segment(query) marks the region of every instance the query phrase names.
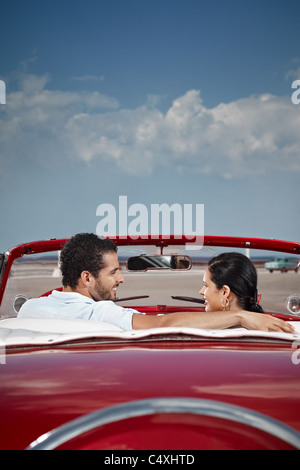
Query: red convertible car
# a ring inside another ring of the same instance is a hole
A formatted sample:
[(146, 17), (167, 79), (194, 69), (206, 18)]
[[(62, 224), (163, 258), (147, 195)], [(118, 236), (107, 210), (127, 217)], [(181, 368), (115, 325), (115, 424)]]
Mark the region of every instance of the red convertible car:
[[(300, 255), (300, 243), (253, 238), (205, 236), (199, 246), (188, 237), (152, 237), (135, 240), (115, 238), (125, 283), (119, 287), (117, 301), (120, 305), (133, 307), (149, 315), (167, 315), (171, 312), (202, 312), (205, 308), (199, 294), (207, 261), (221, 251), (239, 251), (250, 257), (257, 269), (260, 300), (265, 312), (290, 322), (296, 328), (294, 333), (254, 331), (238, 327), (220, 330), (175, 327), (125, 331), (114, 326), (92, 321), (18, 317), (19, 308), (29, 298), (42, 296), (62, 287), (58, 256), (67, 239), (56, 239), (22, 244), (0, 255), (0, 414), (1, 418), (0, 449), (102, 449), (108, 454), (103, 457), (113, 460), (116, 450), (133, 459), (142, 458), (134, 450), (151, 450), (147, 455), (148, 463), (169, 463), (170, 454), (160, 451), (173, 450), (171, 459), (177, 458), (177, 463), (193, 464), (196, 449), (300, 449), (300, 443), (300, 287), (300, 273), (287, 273), (284, 280), (278, 273), (270, 274), (263, 264), (271, 256), (295, 257)], [(164, 458), (167, 462), (155, 461)]]

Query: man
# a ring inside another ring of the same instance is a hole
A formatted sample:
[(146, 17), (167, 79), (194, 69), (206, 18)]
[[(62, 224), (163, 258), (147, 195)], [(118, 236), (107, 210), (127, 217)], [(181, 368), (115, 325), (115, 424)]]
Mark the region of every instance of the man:
[(101, 239), (94, 234), (83, 233), (76, 235), (69, 240), (62, 249), (60, 258), (63, 288), (62, 292), (54, 290), (48, 297), (43, 297), (28, 300), (20, 310), (18, 317), (38, 317), (91, 320), (105, 322), (118, 326), (124, 330), (137, 329), (146, 329), (156, 327), (182, 326), (200, 328), (226, 328), (234, 326), (240, 326), (250, 329), (276, 331), (293, 332), (292, 326), (279, 319), (266, 315), (246, 311), (228, 312), (206, 312), (196, 313), (192, 312), (175, 313), (155, 316), (142, 314), (136, 310), (115, 305), (116, 292), (119, 285), (124, 282), (120, 269), (117, 253), (117, 248), (111, 240)]

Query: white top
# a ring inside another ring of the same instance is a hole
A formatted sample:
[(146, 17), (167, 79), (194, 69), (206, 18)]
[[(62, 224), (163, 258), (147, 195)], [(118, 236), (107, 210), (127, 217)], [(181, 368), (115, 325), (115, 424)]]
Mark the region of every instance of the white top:
[(29, 317), (67, 319), (73, 319), (99, 321), (112, 324), (126, 330), (132, 330), (132, 318), (133, 314), (140, 314), (139, 311), (129, 308), (125, 308), (117, 305), (112, 301), (106, 300), (97, 302), (90, 298), (81, 294), (73, 292), (64, 292), (53, 290), (50, 296), (31, 299), (27, 300), (22, 306), (17, 317)]

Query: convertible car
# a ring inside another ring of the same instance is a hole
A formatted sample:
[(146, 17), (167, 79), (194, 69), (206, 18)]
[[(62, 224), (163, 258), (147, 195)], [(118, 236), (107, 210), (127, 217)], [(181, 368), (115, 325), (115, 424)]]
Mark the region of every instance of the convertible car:
[(269, 275), (264, 263), (272, 256), (296, 257), (300, 255), (300, 243), (253, 238), (241, 238), (206, 236), (201, 241), (187, 237), (161, 236), (136, 239), (115, 238), (125, 283), (118, 288), (118, 305), (131, 306), (149, 315), (167, 315), (171, 312), (203, 312), (205, 307), (199, 293), (208, 259), (223, 251), (239, 251), (250, 257), (257, 269), (260, 300), (265, 312), (292, 323), (295, 328), (295, 333), (253, 331), (238, 327), (220, 330), (175, 327), (125, 331), (107, 324), (92, 321), (18, 317), (20, 306), (30, 298), (49, 294), (52, 290), (61, 288), (59, 261), (60, 251), (67, 239), (56, 239), (26, 243), (9, 250), (0, 256), (0, 414), (1, 418), (0, 449), (103, 449), (105, 458), (113, 459), (117, 451), (133, 456), (135, 450), (152, 450), (141, 460), (152, 464), (158, 459), (169, 459), (169, 454), (161, 451), (172, 450), (172, 458), (180, 459), (177, 463), (193, 463), (197, 449), (300, 449), (300, 278), (298, 273), (286, 273), (284, 283), (280, 274)]

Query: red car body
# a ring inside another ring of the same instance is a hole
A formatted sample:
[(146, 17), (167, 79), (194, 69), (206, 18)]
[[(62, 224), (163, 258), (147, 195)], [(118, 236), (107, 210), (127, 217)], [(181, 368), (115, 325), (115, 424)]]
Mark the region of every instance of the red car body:
[[(244, 333), (239, 337), (232, 331), (225, 337), (218, 337), (218, 332), (198, 333), (188, 329), (174, 329), (174, 331), (150, 331), (136, 338), (92, 335), (45, 342), (30, 342), (24, 332), (24, 340), (14, 344), (3, 342), (5, 349), (5, 361), (0, 366), (0, 414), (1, 418), (0, 445), (2, 449), (44, 448), (125, 450), (138, 449), (166, 450), (223, 449), (300, 449), (300, 365), (297, 361), (297, 348), (300, 344), (299, 332), (288, 340), (284, 335)], [(269, 240), (222, 237), (204, 237), (204, 247), (221, 246), (228, 248), (245, 248), (264, 249), (300, 255), (300, 243)], [(60, 250), (67, 239), (36, 242), (19, 246), (4, 255), (2, 260), (0, 302), (3, 298), (14, 259), (29, 254)], [(172, 311), (203, 311), (203, 306), (157, 304), (136, 307), (149, 314), (166, 313)], [(162, 236), (157, 240), (116, 240), (116, 245), (184, 245), (185, 240), (166, 240)], [(296, 324), (300, 317), (287, 313), (269, 312)], [(8, 320), (2, 312), (2, 325)]]

